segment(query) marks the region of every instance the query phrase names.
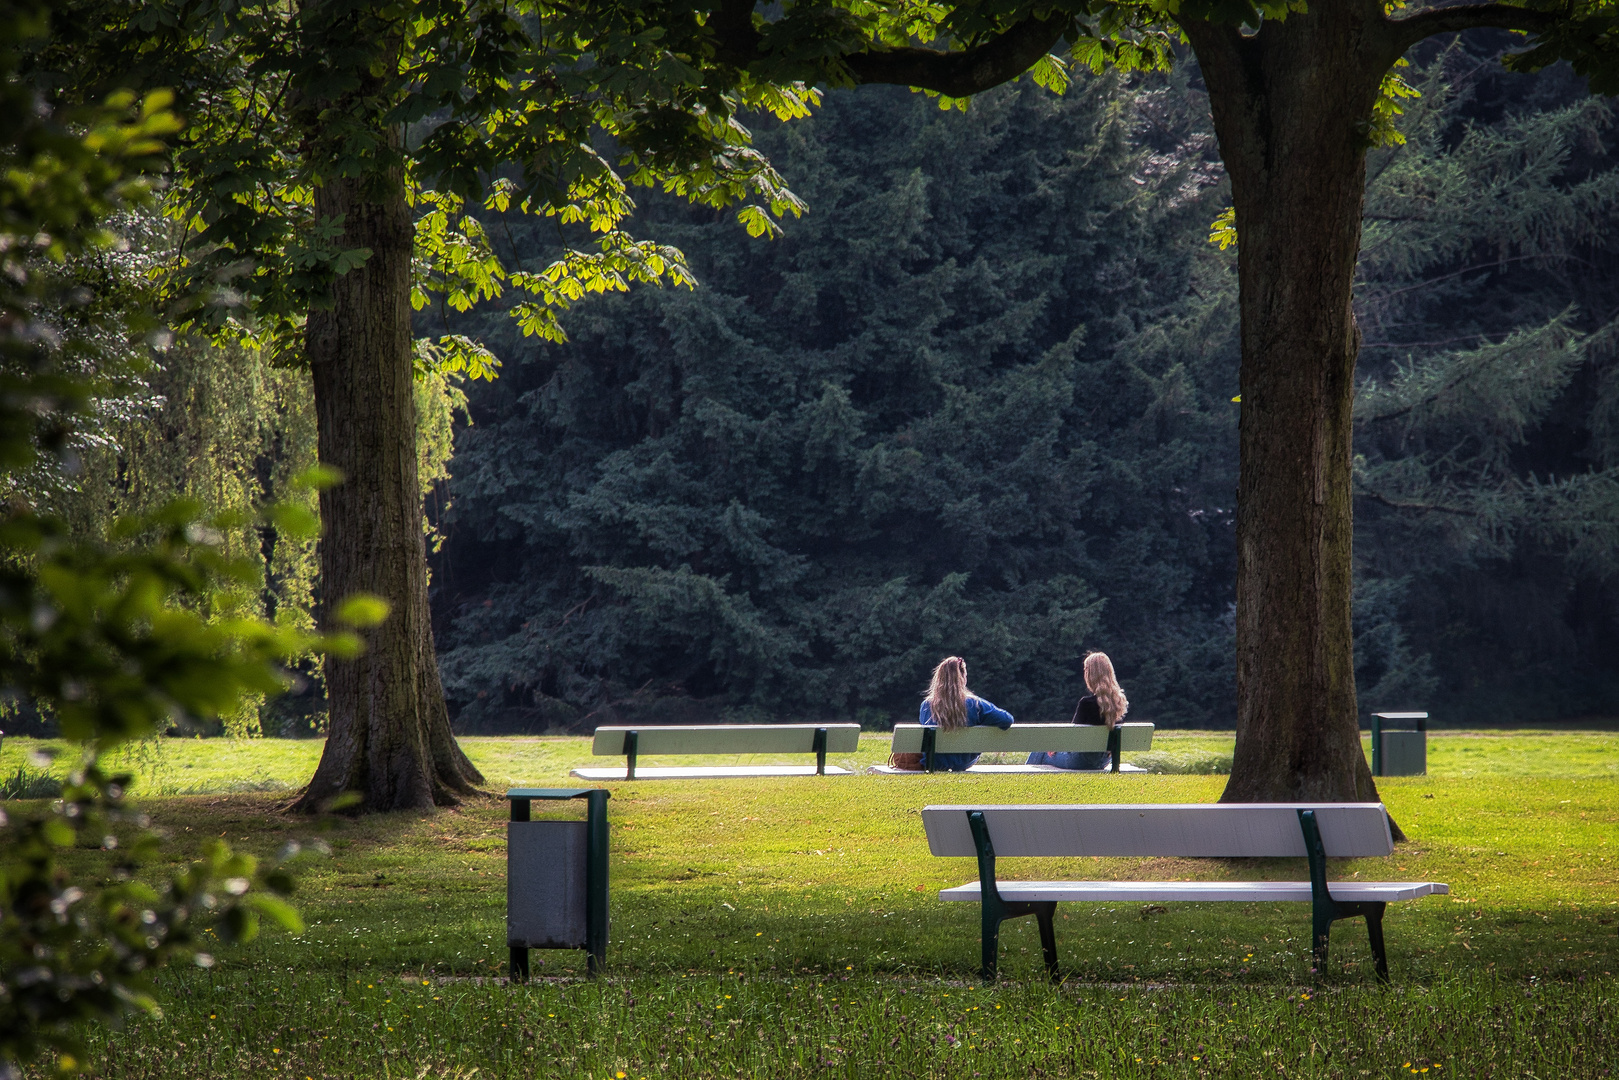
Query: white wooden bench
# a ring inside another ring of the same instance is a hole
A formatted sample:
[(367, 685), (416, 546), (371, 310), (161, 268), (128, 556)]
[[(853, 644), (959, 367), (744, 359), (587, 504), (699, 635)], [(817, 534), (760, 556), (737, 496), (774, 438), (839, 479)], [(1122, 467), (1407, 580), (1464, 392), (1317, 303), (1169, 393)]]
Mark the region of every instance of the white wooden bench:
[[(1032, 913), (1038, 920), (1047, 972), (1058, 978), (1053, 916), (1059, 901), (1144, 902), (1189, 901), (1309, 901), (1312, 905), (1312, 953), (1316, 970), (1325, 971), (1329, 930), (1333, 920), (1364, 916), (1379, 978), (1388, 979), (1381, 920), (1388, 902), (1450, 892), (1447, 884), (1429, 882), (1327, 881), (1326, 858), (1384, 856), (1394, 851), (1387, 816), (1382, 804), (1227, 804), (927, 806), (921, 814), (933, 856), (978, 858), (979, 881), (940, 891), (941, 901), (980, 901), (982, 921), (982, 978), (995, 979), (1000, 922)], [(1307, 857), (1310, 877), (1307, 881), (1231, 882), (1121, 881), (999, 882), (995, 870), (996, 857), (1148, 856), (1238, 858)]]
[[(1120, 762), (1121, 753), (1150, 751), (1155, 727), (1150, 723), (1121, 723), (1110, 730), (1101, 725), (1051, 724), (1015, 724), (1008, 730), (986, 725), (945, 731), (918, 724), (896, 724), (890, 751), (897, 753), (922, 753), (924, 771), (934, 772), (932, 756), (937, 753), (1016, 753), (1077, 751), (1082, 752), (1112, 751), (1112, 772), (1139, 772), (1146, 771)], [(974, 765), (967, 771), (977, 773), (1020, 773), (1073, 772), (1050, 765)], [(874, 766), (868, 771), (913, 776), (915, 771), (896, 769), (886, 766)]]
[[(850, 770), (825, 764), (827, 753), (853, 753), (858, 749), (859, 724), (843, 724), (770, 724), (622, 727), (599, 727), (594, 734), (592, 753), (596, 756), (625, 756), (626, 766), (605, 768), (589, 767), (571, 769), (572, 776), (599, 781), (663, 778), (708, 778), (819, 775), (850, 775)], [(705, 766), (637, 768), (638, 755), (801, 754), (815, 753), (816, 764), (790, 765)]]

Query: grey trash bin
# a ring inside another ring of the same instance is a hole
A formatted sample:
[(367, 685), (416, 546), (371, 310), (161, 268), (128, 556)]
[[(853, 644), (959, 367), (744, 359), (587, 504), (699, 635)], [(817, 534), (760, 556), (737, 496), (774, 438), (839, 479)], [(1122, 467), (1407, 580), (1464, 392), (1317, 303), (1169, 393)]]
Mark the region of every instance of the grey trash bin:
[[(1373, 714), (1371, 722), (1372, 742), (1372, 758), (1371, 769), (1374, 776), (1413, 776), (1426, 774), (1426, 712), (1386, 712)], [(1391, 724), (1412, 724), (1415, 729), (1390, 728)]]
[[(554, 789), (522, 788), (507, 791), (512, 816), (508, 826), (508, 939), (511, 979), (517, 983), (529, 978), (529, 948), (587, 949), (587, 971), (594, 976), (604, 966), (608, 932), (608, 836), (605, 789)], [(531, 821), (531, 800), (569, 800), (586, 798), (587, 814), (585, 821)]]

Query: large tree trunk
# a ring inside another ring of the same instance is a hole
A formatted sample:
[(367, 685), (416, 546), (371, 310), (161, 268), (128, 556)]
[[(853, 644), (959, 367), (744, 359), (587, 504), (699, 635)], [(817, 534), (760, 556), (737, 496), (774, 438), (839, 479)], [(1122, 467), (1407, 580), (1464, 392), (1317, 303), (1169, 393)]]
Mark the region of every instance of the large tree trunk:
[(1241, 394), (1237, 604), (1238, 715), (1235, 760), (1222, 801), (1375, 801), (1378, 796), (1359, 740), (1351, 622), (1351, 410), (1359, 335), (1352, 309), (1352, 289), (1360, 239), (1367, 123), (1388, 63), (1362, 21), (1381, 6), (1346, 0), (1328, 0), (1250, 35), (1188, 19), (1186, 24), (1209, 91), (1214, 122), (1231, 182), (1239, 235)]
[(370, 248), (370, 259), (335, 280), (332, 307), (309, 313), (304, 346), (313, 377), (320, 461), (342, 471), (343, 481), (321, 492), (321, 586), (329, 629), (332, 612), (345, 596), (371, 592), (390, 603), (390, 617), (362, 634), (366, 651), (355, 660), (327, 659), (329, 732), (321, 763), (295, 807), (317, 811), (345, 792), (360, 795), (359, 809), (373, 811), (426, 808), (453, 803), (484, 780), (452, 737), (436, 664), (426, 594), (426, 567), (415, 437), (410, 292), (412, 223), (400, 172), (377, 177), (329, 179), (315, 190), (315, 210), (321, 219), (342, 220), (342, 249)]

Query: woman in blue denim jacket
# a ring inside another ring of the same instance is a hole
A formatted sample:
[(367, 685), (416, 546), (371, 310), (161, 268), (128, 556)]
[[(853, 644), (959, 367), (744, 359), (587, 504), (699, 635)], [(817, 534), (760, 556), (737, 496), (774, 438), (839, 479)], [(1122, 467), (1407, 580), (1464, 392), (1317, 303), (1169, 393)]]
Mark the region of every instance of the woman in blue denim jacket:
[[(966, 665), (962, 658), (952, 656), (944, 659), (935, 668), (927, 696), (920, 706), (919, 724), (948, 732), (972, 726), (993, 725), (1005, 730), (1014, 724), (1013, 715), (974, 695), (967, 686)], [(935, 768), (947, 771), (959, 772), (968, 769), (979, 757), (977, 753), (934, 754)]]

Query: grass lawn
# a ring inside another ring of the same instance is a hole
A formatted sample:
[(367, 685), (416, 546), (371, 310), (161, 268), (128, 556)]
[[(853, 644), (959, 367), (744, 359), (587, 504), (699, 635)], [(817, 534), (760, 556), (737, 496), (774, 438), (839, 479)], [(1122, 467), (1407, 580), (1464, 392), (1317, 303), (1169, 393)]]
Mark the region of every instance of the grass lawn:
[[(1068, 981), (1056, 988), (1042, 981), (1034, 921), (1021, 918), (1003, 927), (1003, 983), (987, 990), (976, 983), (977, 906), (938, 903), (936, 891), (974, 878), (972, 860), (931, 858), (916, 813), (939, 802), (1208, 802), (1218, 797), (1224, 777), (1194, 775), (845, 777), (612, 784), (612, 924), (608, 979), (581, 980), (582, 953), (535, 951), (536, 984), (518, 989), (487, 977), (504, 973), (504, 801), (493, 799), (431, 815), (391, 815), (341, 823), (325, 835), (333, 853), (303, 861), (298, 899), (308, 929), (220, 952), (215, 970), (165, 973), (166, 1016), (95, 1035), (96, 1066), (108, 1076), (481, 1077), (956, 1076), (1414, 1076), (1619, 1076), (1619, 733), (1438, 732), (1430, 742), (1430, 776), (1382, 780), (1381, 795), (1412, 840), (1389, 859), (1335, 861), (1332, 875), (1448, 881), (1453, 895), (1392, 905), (1386, 923), (1394, 988), (1377, 987), (1360, 922), (1338, 923), (1329, 971), (1309, 974), (1307, 904), (1062, 905), (1057, 936)], [(176, 857), (217, 836), (264, 855), (315, 829), (278, 811), (319, 755), (315, 742), (166, 740), (129, 757), (155, 822), (170, 832)], [(1017, 877), (1295, 878), (1305, 871), (1285, 860), (1001, 860), (1003, 875)], [(566, 783), (567, 768), (590, 760), (584, 739), (463, 739), (493, 788)], [(1157, 740), (1164, 751), (1229, 749), (1229, 735), (1166, 732)], [(870, 736), (844, 765), (859, 766), (886, 755), (886, 738)], [(33, 743), (6, 739), (0, 773), (14, 772)]]

